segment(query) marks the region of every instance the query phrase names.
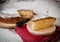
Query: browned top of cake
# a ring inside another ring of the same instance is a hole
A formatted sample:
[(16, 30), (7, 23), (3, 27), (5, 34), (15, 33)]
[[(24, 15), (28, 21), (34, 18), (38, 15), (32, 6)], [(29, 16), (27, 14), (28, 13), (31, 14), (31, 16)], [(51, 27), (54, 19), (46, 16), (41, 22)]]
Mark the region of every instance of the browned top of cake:
[(46, 17), (48, 18), (37, 19), (38, 20), (33, 20), (33, 22), (46, 19), (51, 19), (51, 18), (56, 20), (56, 18), (52, 17)]
[(5, 18), (0, 17), (0, 22), (5, 23), (12, 23), (13, 24), (18, 22), (22, 20), (22, 18), (21, 17), (17, 17)]

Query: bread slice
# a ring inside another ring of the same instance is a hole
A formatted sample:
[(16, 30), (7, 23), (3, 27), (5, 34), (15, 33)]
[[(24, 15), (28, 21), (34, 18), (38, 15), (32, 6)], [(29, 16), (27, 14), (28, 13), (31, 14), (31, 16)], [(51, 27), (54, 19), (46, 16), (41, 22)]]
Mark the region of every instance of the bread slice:
[(29, 10), (18, 10), (18, 12), (24, 20), (24, 18), (32, 18), (33, 16), (33, 11)]
[(57, 18), (49, 17), (47, 18), (45, 18), (34, 20), (31, 21), (31, 26), (32, 30), (36, 30), (34, 31), (39, 30), (46, 28), (49, 28), (47, 27), (54, 25), (54, 23), (56, 19)]

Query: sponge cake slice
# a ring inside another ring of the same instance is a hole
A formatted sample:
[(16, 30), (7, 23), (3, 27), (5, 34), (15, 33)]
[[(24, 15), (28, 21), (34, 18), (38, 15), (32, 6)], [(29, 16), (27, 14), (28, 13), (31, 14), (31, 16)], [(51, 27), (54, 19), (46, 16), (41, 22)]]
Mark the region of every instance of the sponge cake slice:
[(24, 20), (24, 18), (32, 18), (33, 16), (33, 11), (29, 10), (18, 10), (18, 12)]
[(53, 25), (54, 25), (54, 23), (56, 19), (57, 18), (50, 17), (46, 17), (48, 18), (45, 18), (34, 20), (31, 21), (31, 26), (32, 30), (36, 30), (35, 31), (47, 28)]

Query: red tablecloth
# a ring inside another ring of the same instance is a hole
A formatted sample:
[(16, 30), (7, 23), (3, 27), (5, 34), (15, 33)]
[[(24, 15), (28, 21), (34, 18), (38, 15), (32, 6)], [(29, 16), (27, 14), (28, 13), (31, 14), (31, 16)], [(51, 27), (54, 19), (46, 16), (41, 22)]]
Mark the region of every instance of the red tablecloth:
[(27, 24), (23, 25), (20, 27), (16, 26), (15, 29), (15, 30), (20, 37), (22, 38), (23, 42), (56, 42), (56, 40), (60, 39), (60, 28), (59, 27), (55, 27), (57, 28), (56, 32), (52, 35), (48, 36), (36, 36), (29, 33), (27, 29), (26, 25)]

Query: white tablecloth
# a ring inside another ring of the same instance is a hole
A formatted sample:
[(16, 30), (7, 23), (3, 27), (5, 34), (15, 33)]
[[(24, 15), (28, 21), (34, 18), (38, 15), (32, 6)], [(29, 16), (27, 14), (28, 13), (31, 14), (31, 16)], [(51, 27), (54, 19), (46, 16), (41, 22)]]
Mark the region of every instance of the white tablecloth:
[(22, 37), (18, 37), (20, 36), (12, 29), (4, 29), (0, 28), (0, 42), (23, 42), (21, 38)]

